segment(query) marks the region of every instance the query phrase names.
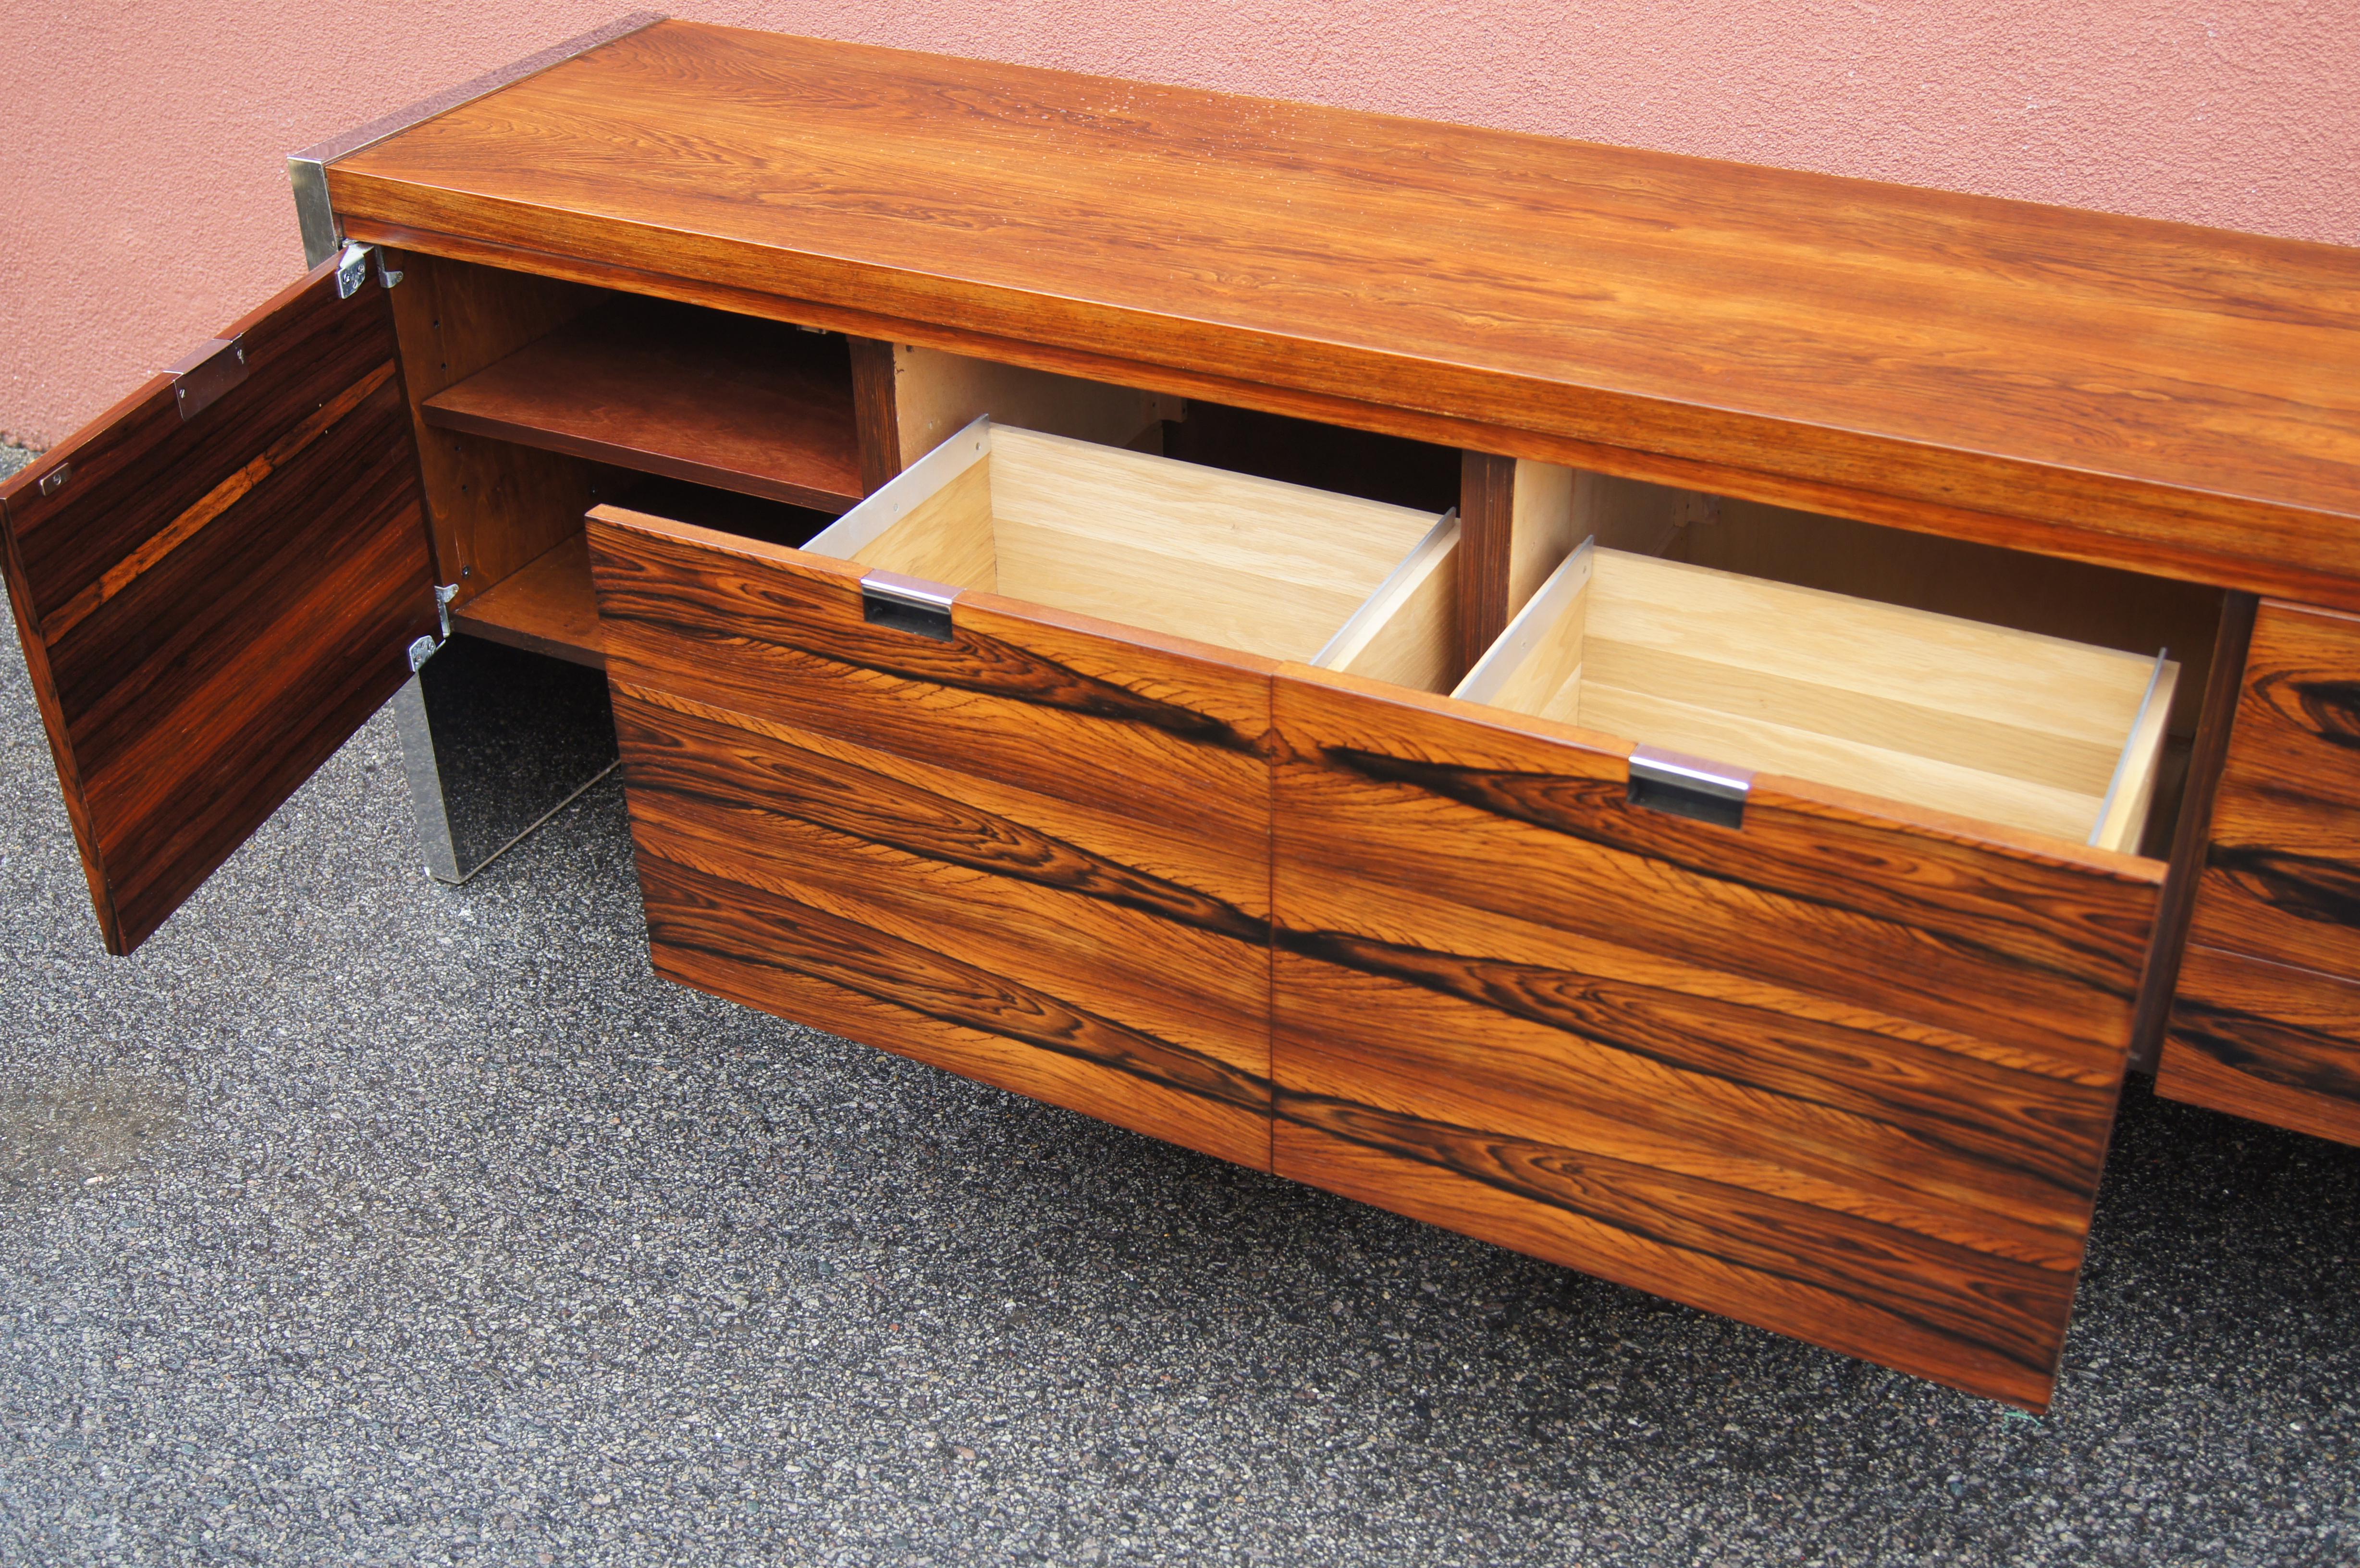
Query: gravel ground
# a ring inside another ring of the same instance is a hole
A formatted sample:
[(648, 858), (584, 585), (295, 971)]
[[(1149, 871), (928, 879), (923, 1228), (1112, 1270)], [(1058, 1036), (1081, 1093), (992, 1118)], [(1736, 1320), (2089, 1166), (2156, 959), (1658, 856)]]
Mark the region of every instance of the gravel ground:
[(418, 872), (390, 723), (377, 719), (133, 960), (104, 958), (14, 639), (0, 663), (0, 1562), (322, 1563), (2283, 1563), (2360, 1561), (2360, 1152), (2130, 1096), (2054, 1414), (2040, 1421), (1131, 1136), (666, 985), (649, 972), (619, 790), (606, 785), (464, 889)]

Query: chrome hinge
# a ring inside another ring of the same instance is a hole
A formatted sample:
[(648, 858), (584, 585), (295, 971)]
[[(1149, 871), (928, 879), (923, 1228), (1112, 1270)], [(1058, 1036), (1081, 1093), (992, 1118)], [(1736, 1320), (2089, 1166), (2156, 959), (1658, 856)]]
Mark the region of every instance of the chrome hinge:
[(1641, 745), (1629, 756), (1628, 803), (1729, 828), (1741, 828), (1754, 772)]
[(183, 421), (191, 420), (227, 392), (246, 380), (249, 369), (243, 338), (210, 340), (166, 372), (172, 376), (177, 408)]
[(358, 291), (366, 281), (371, 247), (348, 241), (339, 256), (336, 266), (335, 278), (339, 298), (346, 299)]
[(405, 273), (388, 267), (383, 249), (347, 241), (339, 256), (335, 276), (340, 298), (350, 298), (364, 286), (369, 272), (371, 256), (375, 258), (375, 269), (380, 286), (389, 290), (401, 282)]
[(453, 634), (449, 608), (460, 591), (457, 583), (434, 585), (433, 592), (441, 637), (422, 635), (413, 639), (408, 649), (410, 667), (414, 674), (432, 658)]

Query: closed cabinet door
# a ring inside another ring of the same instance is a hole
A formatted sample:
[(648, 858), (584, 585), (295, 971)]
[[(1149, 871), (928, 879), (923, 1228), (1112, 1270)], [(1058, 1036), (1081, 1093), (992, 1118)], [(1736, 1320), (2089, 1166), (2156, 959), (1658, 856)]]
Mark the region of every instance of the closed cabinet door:
[(2164, 1095), (2318, 1136), (2360, 1145), (2360, 616), (2267, 601), (2258, 609), (2158, 1081)]
[(107, 951), (127, 954), (147, 938), (411, 674), (407, 649), (437, 628), (429, 539), (386, 292), (364, 256), (331, 260), (0, 488), (7, 587)]

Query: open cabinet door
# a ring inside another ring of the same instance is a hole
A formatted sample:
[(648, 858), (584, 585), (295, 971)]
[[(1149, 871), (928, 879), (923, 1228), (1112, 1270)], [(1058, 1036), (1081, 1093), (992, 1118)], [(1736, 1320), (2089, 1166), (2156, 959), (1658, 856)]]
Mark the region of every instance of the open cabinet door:
[(340, 282), (333, 258), (0, 488), (7, 587), (108, 952), (134, 950), (410, 676), (409, 643), (436, 627), (428, 528), (385, 288), (356, 263)]

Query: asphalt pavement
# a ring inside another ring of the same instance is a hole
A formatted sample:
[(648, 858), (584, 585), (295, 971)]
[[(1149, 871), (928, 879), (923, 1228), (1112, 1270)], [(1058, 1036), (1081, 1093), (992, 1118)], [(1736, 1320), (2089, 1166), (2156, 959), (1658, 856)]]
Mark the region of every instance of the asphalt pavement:
[(0, 694), (0, 1562), (340, 1563), (2292, 1563), (2360, 1561), (2360, 1152), (2130, 1094), (2110, 1167), (2055, 1410), (2039, 1420), (1109, 1128), (668, 985), (650, 973), (619, 789), (605, 784), (464, 888), (420, 872), (390, 722), (381, 713), (133, 959), (104, 957), (19, 652), (5, 638)]

